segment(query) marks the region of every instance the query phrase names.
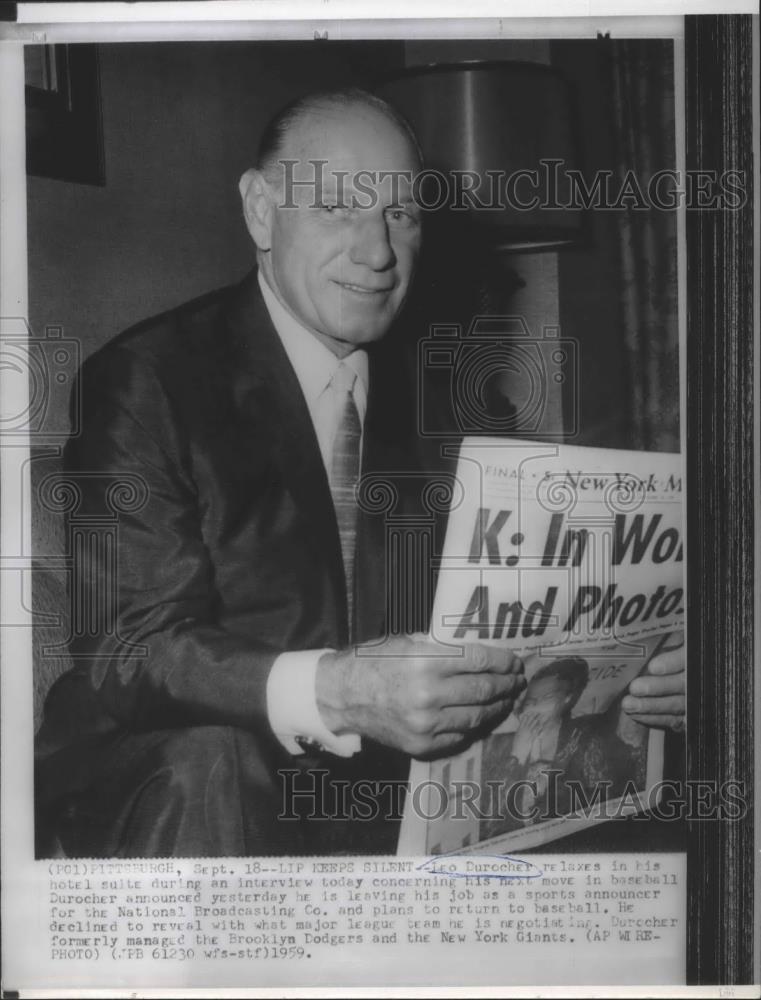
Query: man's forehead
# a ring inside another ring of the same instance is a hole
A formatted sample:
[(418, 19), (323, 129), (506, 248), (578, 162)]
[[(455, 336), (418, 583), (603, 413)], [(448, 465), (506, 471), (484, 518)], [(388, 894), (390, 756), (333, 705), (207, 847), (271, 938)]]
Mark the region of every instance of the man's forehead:
[(299, 168), (308, 168), (311, 161), (327, 161), (327, 172), (334, 173), (345, 171), (355, 174), (360, 171), (379, 172), (387, 170), (413, 170), (417, 168), (417, 156), (410, 138), (400, 126), (386, 115), (367, 105), (350, 105), (345, 108), (329, 107), (301, 117), (291, 125), (281, 147), (281, 157), (299, 161)]
[(570, 685), (568, 679), (557, 674), (551, 674), (533, 678), (529, 685), (530, 690), (533, 692), (540, 689), (547, 691), (556, 688), (565, 688)]
[(285, 206), (317, 207), (323, 203), (342, 204), (356, 208), (382, 208), (394, 206), (406, 207), (415, 205), (413, 184), (415, 173), (409, 169), (394, 169), (372, 170), (368, 168), (352, 169), (340, 169), (331, 161), (320, 160), (306, 161), (288, 161), (281, 175), (284, 180), (277, 185)]
[(318, 167), (315, 171), (315, 190), (325, 196), (355, 195), (360, 196), (370, 191), (383, 196), (385, 202), (410, 202), (414, 200), (412, 194), (412, 184), (415, 173), (408, 169), (363, 168), (358, 171), (337, 169), (331, 161), (323, 167)]

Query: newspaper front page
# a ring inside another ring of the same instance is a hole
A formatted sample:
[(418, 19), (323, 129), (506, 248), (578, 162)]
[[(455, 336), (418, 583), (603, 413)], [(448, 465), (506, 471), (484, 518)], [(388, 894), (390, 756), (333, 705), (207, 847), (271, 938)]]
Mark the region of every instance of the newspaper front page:
[(582, 824), (657, 805), (663, 770), (663, 734), (634, 722), (620, 706), (632, 680), (643, 672), (654, 656), (681, 645), (684, 612), (682, 475), (679, 455), (548, 445), (530, 441), (471, 438), (462, 443), (457, 474), (458, 486), (449, 519), (432, 620), (432, 639), (442, 643), (469, 640), (502, 645), (523, 657), (528, 685), (510, 716), (485, 738), (452, 758), (413, 765), (408, 813), (401, 849), (435, 855), (479, 847), (496, 852), (535, 846), (581, 828)]

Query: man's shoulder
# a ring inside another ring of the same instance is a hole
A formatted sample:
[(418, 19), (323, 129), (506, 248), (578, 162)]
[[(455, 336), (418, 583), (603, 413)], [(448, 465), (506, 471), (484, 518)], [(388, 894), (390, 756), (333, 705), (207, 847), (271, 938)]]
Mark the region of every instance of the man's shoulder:
[(252, 285), (256, 286), (255, 275), (249, 275), (241, 282), (213, 290), (177, 306), (141, 321), (112, 338), (89, 357), (86, 368), (98, 368), (120, 366), (128, 358), (159, 368), (174, 368), (200, 362), (206, 365), (214, 354), (224, 355), (226, 344), (225, 332), (229, 329), (231, 317), (242, 300), (252, 294)]

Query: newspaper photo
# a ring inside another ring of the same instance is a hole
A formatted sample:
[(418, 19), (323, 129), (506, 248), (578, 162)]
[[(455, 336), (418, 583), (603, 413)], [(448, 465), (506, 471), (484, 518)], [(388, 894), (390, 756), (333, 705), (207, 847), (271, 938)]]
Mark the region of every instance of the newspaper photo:
[(440, 854), (478, 847), (498, 853), (546, 843), (591, 821), (655, 806), (662, 773), (663, 734), (634, 722), (620, 706), (630, 684), (656, 655), (680, 646), (684, 614), (682, 470), (679, 455), (548, 445), (530, 441), (470, 438), (463, 442), (432, 618), (432, 639), (442, 643), (466, 640), (500, 644), (523, 657), (528, 685), (509, 717), (491, 733), (453, 758), (414, 764), (400, 853)]

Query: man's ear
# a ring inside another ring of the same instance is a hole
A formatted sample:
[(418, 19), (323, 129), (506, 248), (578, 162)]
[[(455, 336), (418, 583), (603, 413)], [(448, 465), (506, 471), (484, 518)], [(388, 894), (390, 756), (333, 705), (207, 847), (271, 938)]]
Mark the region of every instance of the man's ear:
[(261, 172), (255, 168), (251, 168), (242, 175), (239, 184), (244, 216), (248, 230), (257, 247), (264, 251), (271, 249), (272, 224), (275, 206), (273, 192)]

